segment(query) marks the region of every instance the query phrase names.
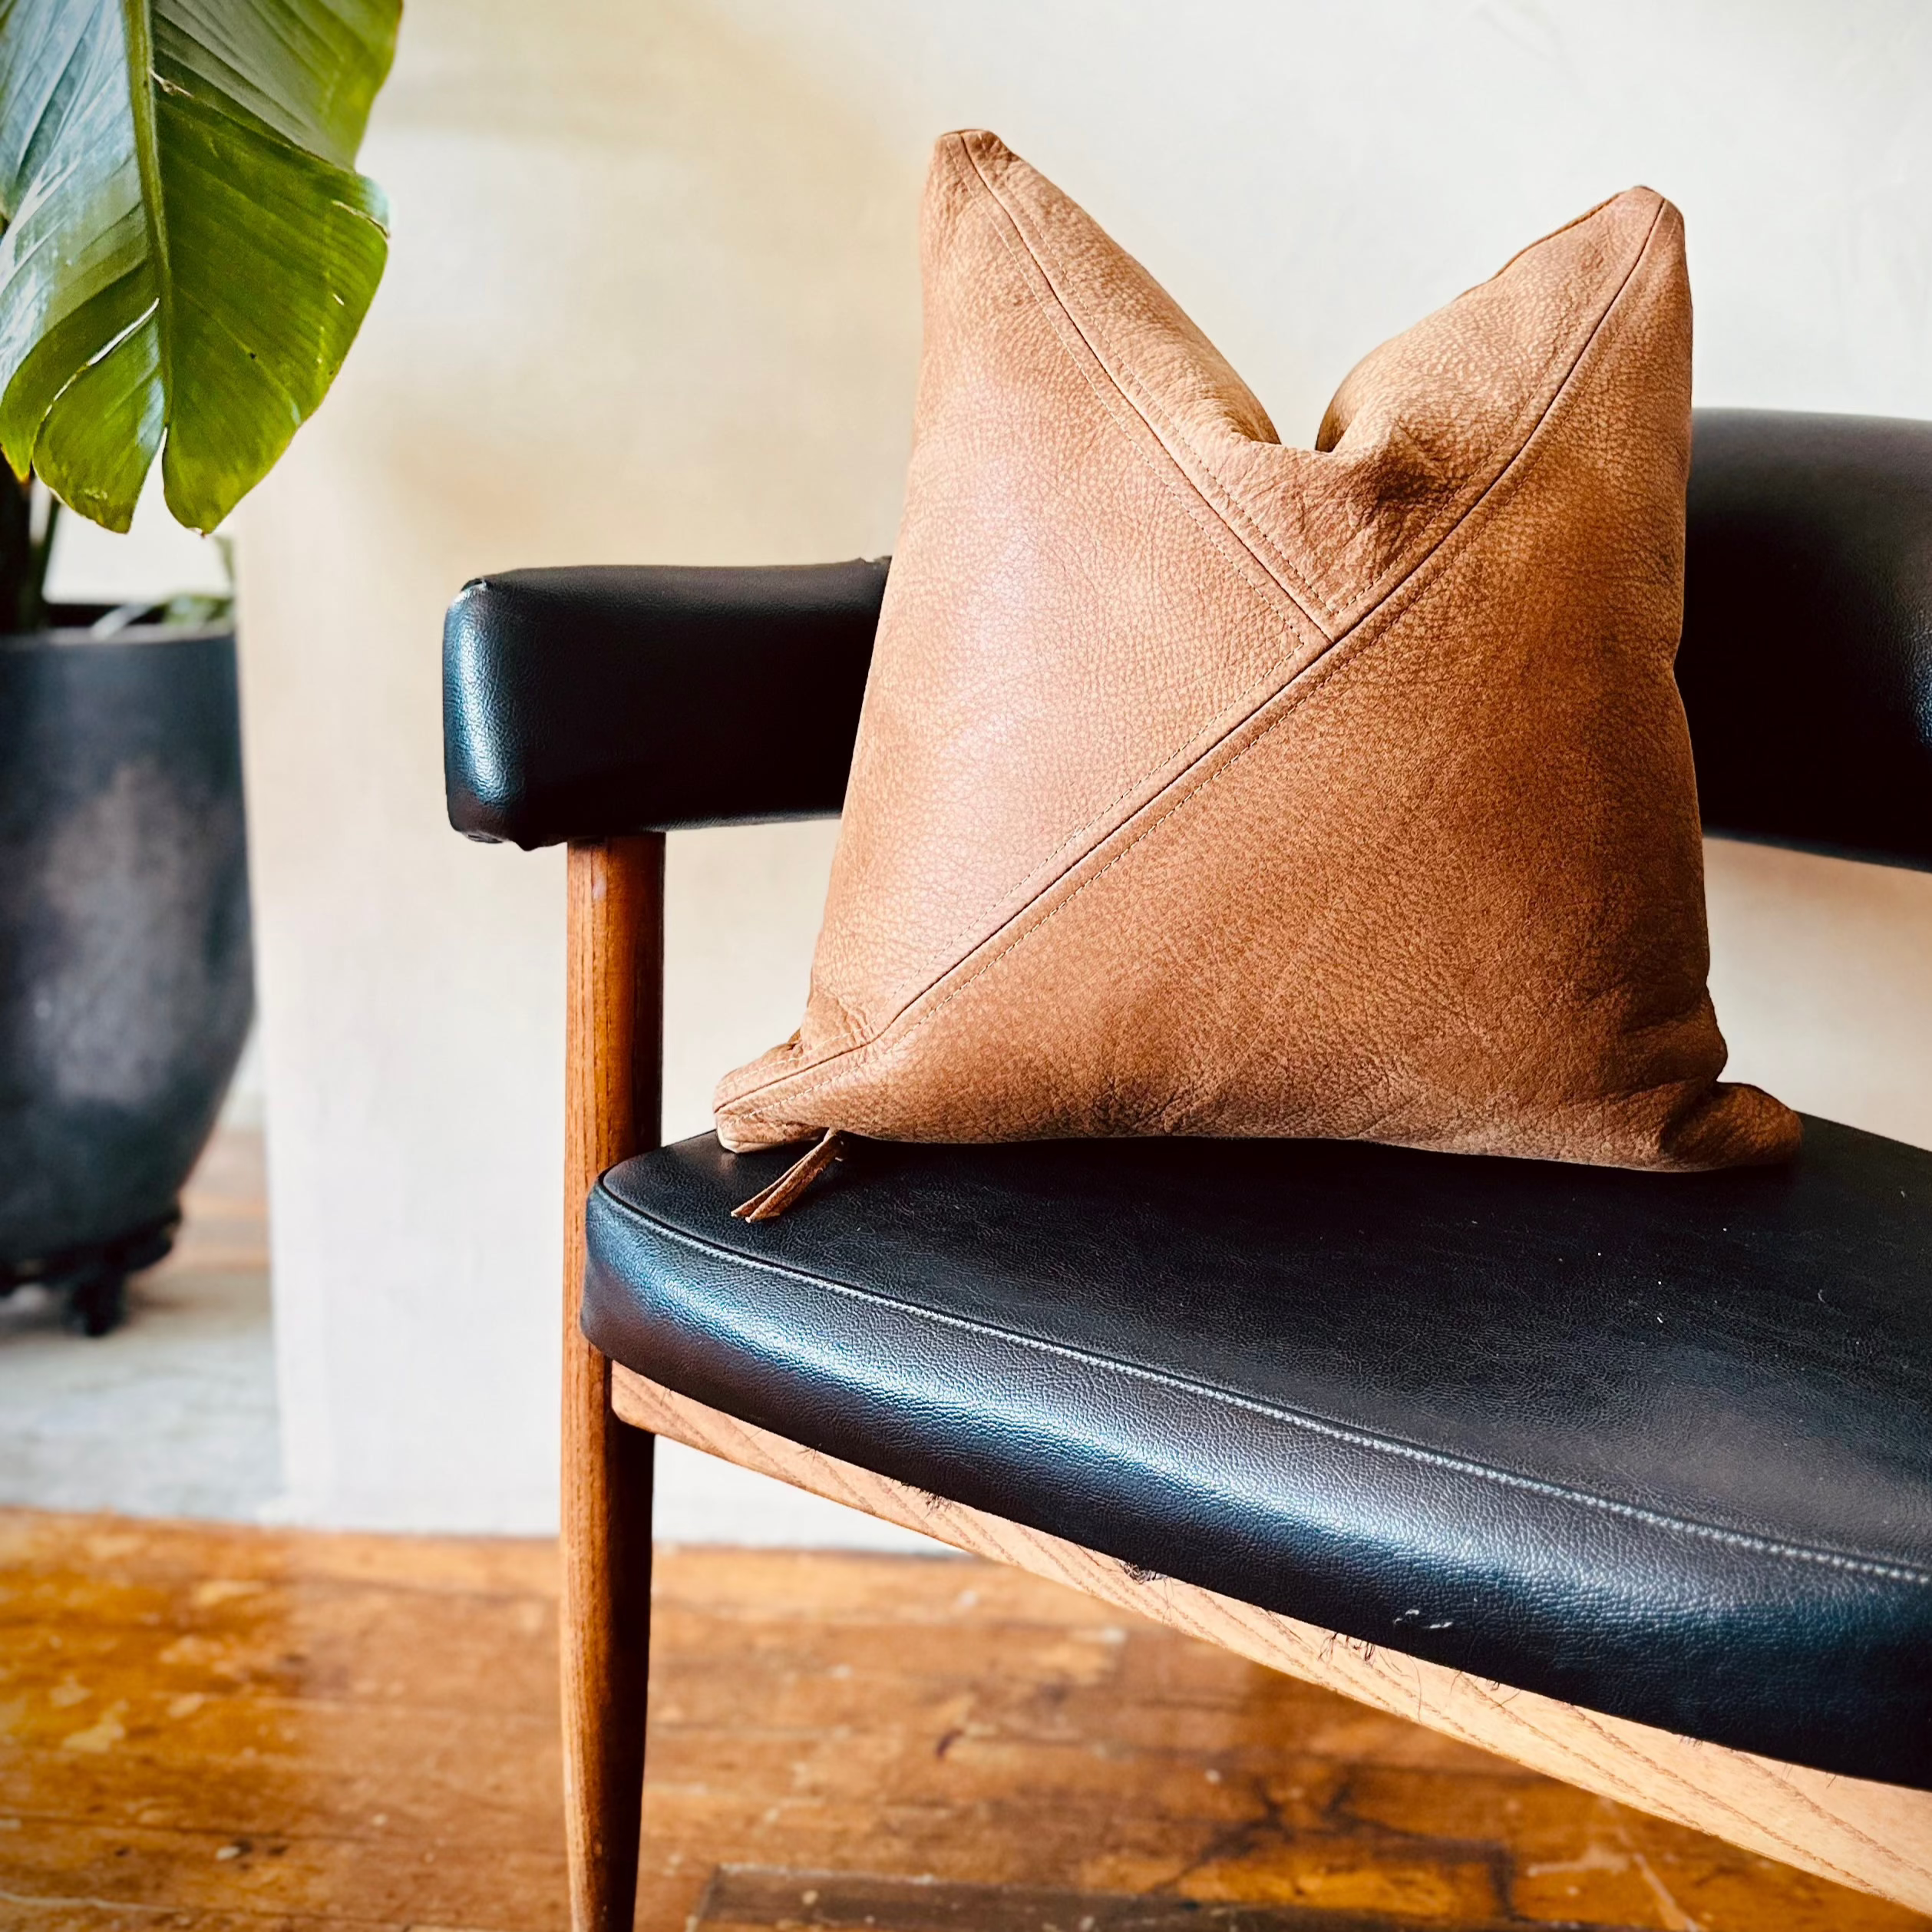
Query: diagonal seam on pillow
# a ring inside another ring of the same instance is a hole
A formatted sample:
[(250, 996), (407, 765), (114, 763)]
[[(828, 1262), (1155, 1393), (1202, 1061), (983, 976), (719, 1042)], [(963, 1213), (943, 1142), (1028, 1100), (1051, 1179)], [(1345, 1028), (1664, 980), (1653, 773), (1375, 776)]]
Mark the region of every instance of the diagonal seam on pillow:
[[(1446, 527), (1426, 543), (1381, 597), (1260, 698), (1246, 708), (1176, 775), (1164, 778), (1153, 796), (1087, 844), (950, 966), (940, 972), (864, 1037), (799, 1068), (733, 1092), (733, 1105), (749, 1109), (761, 1098), (803, 1100), (823, 1088), (853, 1056), (882, 1057), (897, 1048), (910, 1030), (931, 1019), (968, 986), (1045, 927), (1072, 900), (1109, 872), (1286, 721), (1314, 689), (1356, 651), (1366, 650), (1389, 633), (1426, 586), (1425, 574), (1455, 539), (1513, 487), (1537, 459), (1538, 438), (1614, 313), (1655, 237), (1662, 204), (1613, 293), (1593, 320), (1553, 392), (1541, 401), (1524, 438), (1460, 507)], [(1101, 818), (1162, 772), (1157, 766), (1055, 850), (1054, 858), (1092, 831)], [(1111, 847), (1113, 855), (1062, 895), (1057, 890)], [(1220, 757), (1244, 729), (1267, 718), (1240, 747)], [(1123, 389), (1121, 395), (1144, 420), (1146, 411)], [(1055, 298), (1078, 329), (1080, 323), (1055, 290)], [(1055, 902), (1028, 923), (1049, 897)], [(1022, 231), (1030, 259), (1039, 259)], [(1590, 219), (1587, 213), (1564, 228)]]
[[(1426, 527), (1411, 541), (1405, 555), (1356, 597), (1340, 602), (1322, 593), (1311, 563), (1296, 563), (1255, 519), (1145, 381), (1125, 352), (1111, 342), (1063, 277), (1057, 277), (1043, 239), (1022, 208), (1011, 203), (980, 160), (979, 149), (990, 137), (969, 133), (940, 148), (956, 171), (963, 156), (974, 181), (1009, 225), (1030, 265), (1108, 382), (1154, 437), (1220, 528), (1235, 538), (1267, 574), (1270, 587), (1286, 593), (1298, 612), (1333, 642), (1370, 615), (1405, 577), (1445, 542), (1511, 467), (1564, 391), (1650, 249), (1667, 205), (1659, 197), (1651, 223), (1630, 251), (1626, 269), (1595, 315), (1580, 325), (1552, 378), (1529, 395), (1515, 418), (1494, 438), (1492, 460), (1463, 487), (1432, 527)], [(1489, 281), (1497, 281), (1533, 250), (1586, 223), (1617, 198), (1610, 197), (1516, 253)], [(1328, 622), (1301, 601), (1303, 596), (1319, 606)]]
[[(1073, 828), (1040, 865), (1001, 894), (1003, 913), (968, 946), (970, 927), (952, 933), (941, 950), (964, 955), (907, 996), (898, 1009), (869, 1032), (861, 1025), (850, 1030), (865, 1035), (841, 1052), (823, 1056), (813, 1065), (829, 1068), (833, 1061), (878, 1043), (906, 1012), (1026, 914), (1112, 834), (1210, 757), (1226, 738), (1356, 629), (1385, 610), (1411, 575), (1424, 569), (1530, 452), (1527, 445), (1561, 396), (1642, 262), (1663, 213), (1663, 203), (1614, 291), (1587, 329), (1549, 394), (1532, 399), (1511, 427), (1509, 453), (1498, 457), (1489, 474), (1465, 489), (1442, 527), (1414, 542), (1414, 556), (1385, 573), (1378, 598), (1358, 611), (1346, 627), (1333, 633), (1320, 625), (1277, 580), (1250, 541), (1227, 521), (1230, 513), (1241, 517), (1258, 543), (1268, 540), (1225, 493), (1217, 504), (1174, 454), (1168, 438), (1180, 441), (1197, 464), (1204, 461), (1165, 414), (1167, 432), (1152, 420), (1146, 387), (1124, 362), (1138, 393), (1130, 395), (1114, 375), (1089, 324), (1083, 324), (1065, 291), (1056, 284), (1039, 247), (974, 159), (972, 180), (983, 192), (975, 198), (974, 211), (990, 219), (988, 200), (1012, 226), (1024, 251), (1024, 263), (1016, 261), (1030, 286), (1038, 276), (1052, 300), (1034, 296), (1065, 344), (1059, 317), (1072, 326), (1107, 386), (1094, 382), (1080, 354), (1067, 343), (1067, 352), (1114, 419), (1128, 445), (1214, 540), (1239, 547), (1234, 559), (1245, 580), (1276, 603), (1286, 603), (1290, 629), (1297, 617), (1316, 626), (1316, 637), (1303, 639), (1304, 655), (1291, 649), (1275, 660), (1204, 727), (1136, 777), (1090, 818)], [(1128, 405), (1134, 420), (1159, 438), (1164, 464), (1156, 463), (1112, 407), (1108, 391)], [(959, 151), (973, 158), (973, 136), (940, 144), (939, 154), (959, 173)], [(764, 1086), (740, 1089), (735, 1098), (745, 1104), (790, 1075), (778, 1075)], [(1151, 794), (1118, 821), (1114, 816), (1128, 801), (1153, 787)], [(1607, 201), (1554, 232), (1560, 234), (1589, 220)], [(1262, 575), (1247, 567), (1251, 558)]]
[[(1301, 601), (1303, 596), (1333, 612), (1310, 584), (1285, 585), (1253, 544), (1230, 523), (1227, 512), (1178, 457), (1146, 405), (1120, 379), (1090, 323), (1084, 323), (1065, 290), (1056, 283), (1037, 243), (975, 163), (969, 180), (978, 190), (973, 211), (987, 221), (1009, 253), (1069, 358), (1094, 391), (1129, 447), (1258, 593), (1284, 609), (1290, 626), (1309, 625), (1323, 644), (1333, 641), (1334, 632)], [(1137, 430), (1153, 436), (1159, 455), (1147, 451)], [(942, 143), (941, 151), (957, 171), (960, 165), (953, 149)], [(1144, 395), (1144, 387), (1123, 361), (1120, 366)], [(1016, 252), (1006, 231), (1009, 229), (1020, 246)], [(1126, 405), (1127, 416), (1115, 407), (1115, 399)], [(970, 161), (971, 145), (962, 143)], [(1281, 566), (1296, 575), (1284, 558)]]
[(1795, 1118), (1757, 1090), (1717, 1083), (1725, 1053), (1708, 997), (1693, 774), (1670, 666), (1682, 607), (1683, 482), (1689, 454), (1689, 305), (1676, 212), (1647, 190), (1605, 202), (1361, 362), (1336, 391), (1313, 451), (1285, 449), (1247, 386), (1144, 269), (991, 135), (940, 142), (926, 205), (927, 336), (912, 476), (801, 1034), (720, 1084), (717, 1121), (728, 1146), (771, 1145), (821, 1131), (953, 1141), (1121, 1133), (1319, 1134), (1669, 1169), (1781, 1158), (1795, 1146)]

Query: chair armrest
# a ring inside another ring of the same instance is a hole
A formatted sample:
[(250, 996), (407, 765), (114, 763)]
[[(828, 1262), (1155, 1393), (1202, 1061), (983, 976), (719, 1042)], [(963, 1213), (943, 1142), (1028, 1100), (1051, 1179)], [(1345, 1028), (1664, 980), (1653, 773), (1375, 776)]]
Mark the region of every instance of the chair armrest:
[(444, 624), (445, 790), (451, 824), (473, 838), (535, 847), (669, 827), (836, 814), (843, 798), (887, 567), (884, 560), (745, 569), (623, 566), (516, 570), (472, 581), (452, 604)]

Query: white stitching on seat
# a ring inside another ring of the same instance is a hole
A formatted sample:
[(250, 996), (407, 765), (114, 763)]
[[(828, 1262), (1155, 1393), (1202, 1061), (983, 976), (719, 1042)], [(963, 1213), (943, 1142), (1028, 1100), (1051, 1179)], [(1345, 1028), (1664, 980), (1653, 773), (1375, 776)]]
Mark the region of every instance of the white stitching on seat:
[(1762, 1554), (1922, 1587), (1932, 1586), (1932, 1574), (1876, 1559), (1849, 1557), (1684, 1519), (1390, 1438), (1374, 1435), (1164, 1371), (1146, 1368), (987, 1323), (936, 1311), (722, 1247), (675, 1228), (622, 1199), (599, 1180), (597, 1187), (619, 1210), (684, 1246), (736, 1266), (745, 1267), (966, 1332), (993, 1337), (1044, 1353), (1194, 1395), (1361, 1448), (1475, 1477), (1502, 1486), (1542, 1494), (1669, 1531)]

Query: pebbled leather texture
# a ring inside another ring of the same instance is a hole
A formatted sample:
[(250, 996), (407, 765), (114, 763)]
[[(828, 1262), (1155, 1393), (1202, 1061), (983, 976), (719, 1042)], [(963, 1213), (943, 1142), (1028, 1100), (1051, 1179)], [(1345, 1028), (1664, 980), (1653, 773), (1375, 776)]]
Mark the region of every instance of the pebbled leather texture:
[(446, 791), (451, 824), (474, 838), (533, 847), (652, 828), (834, 814), (842, 800), (887, 566), (884, 561), (740, 569), (621, 566), (517, 570), (473, 580), (451, 606), (445, 623), (444, 703)]
[(1735, 411), (1698, 411), (1690, 481), (1686, 622), (1677, 673), (1690, 720), (1705, 820), (1710, 827), (1932, 867), (1932, 424), (1858, 417)]
[(1156, 283), (1076, 206), (988, 134), (940, 141), (924, 204), (926, 339), (905, 514), (880, 620), (809, 1001), (798, 1035), (720, 1084), (718, 1131), (741, 1150), (839, 1129), (880, 1139), (963, 1142), (1073, 1136), (1318, 1136), (1679, 1171), (1788, 1157), (1796, 1117), (1757, 1088), (1719, 1083), (1726, 1052), (1708, 995), (1701, 849), (1689, 738), (1671, 669), (1681, 622), (1691, 323), (1679, 216), (1655, 193), (1633, 189), (1523, 252), (1494, 277), (1368, 356), (1341, 385), (1311, 450), (1286, 447), (1240, 378)]
[(730, 1207), (779, 1171), (782, 1155), (732, 1156), (705, 1136), (620, 1164), (592, 1195), (583, 1331), (600, 1350), (684, 1393), (813, 1447), (1161, 1573), (1451, 1666), (1699, 1738), (1842, 1773), (1932, 1788), (1932, 1154), (1814, 1119), (1796, 1164), (1673, 1178), (1330, 1142), (1048, 1142), (952, 1148), (861, 1143), (799, 1214), (766, 1224), (734, 1221)]

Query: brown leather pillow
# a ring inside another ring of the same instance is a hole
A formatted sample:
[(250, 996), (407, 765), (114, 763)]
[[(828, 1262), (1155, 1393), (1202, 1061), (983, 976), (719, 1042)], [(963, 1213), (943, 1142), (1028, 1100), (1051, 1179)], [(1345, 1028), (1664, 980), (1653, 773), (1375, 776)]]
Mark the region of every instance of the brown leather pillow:
[(919, 1141), (1157, 1134), (1320, 1136), (1676, 1171), (1777, 1159), (1795, 1149), (1797, 1117), (1758, 1088), (1717, 1082), (1726, 1055), (1709, 999), (1699, 817), (1687, 728), (1672, 674), (1682, 608), (1692, 314), (1678, 211), (1637, 188), (1587, 213), (1359, 364), (1331, 403), (1313, 451), (1283, 447), (1260, 404), (1169, 296), (1082, 211), (989, 133), (963, 132), (937, 144), (923, 210), (926, 340), (907, 507), (890, 577), (806, 1016), (797, 1036), (721, 1083), (716, 1125), (727, 1147), (757, 1149), (830, 1129)]

